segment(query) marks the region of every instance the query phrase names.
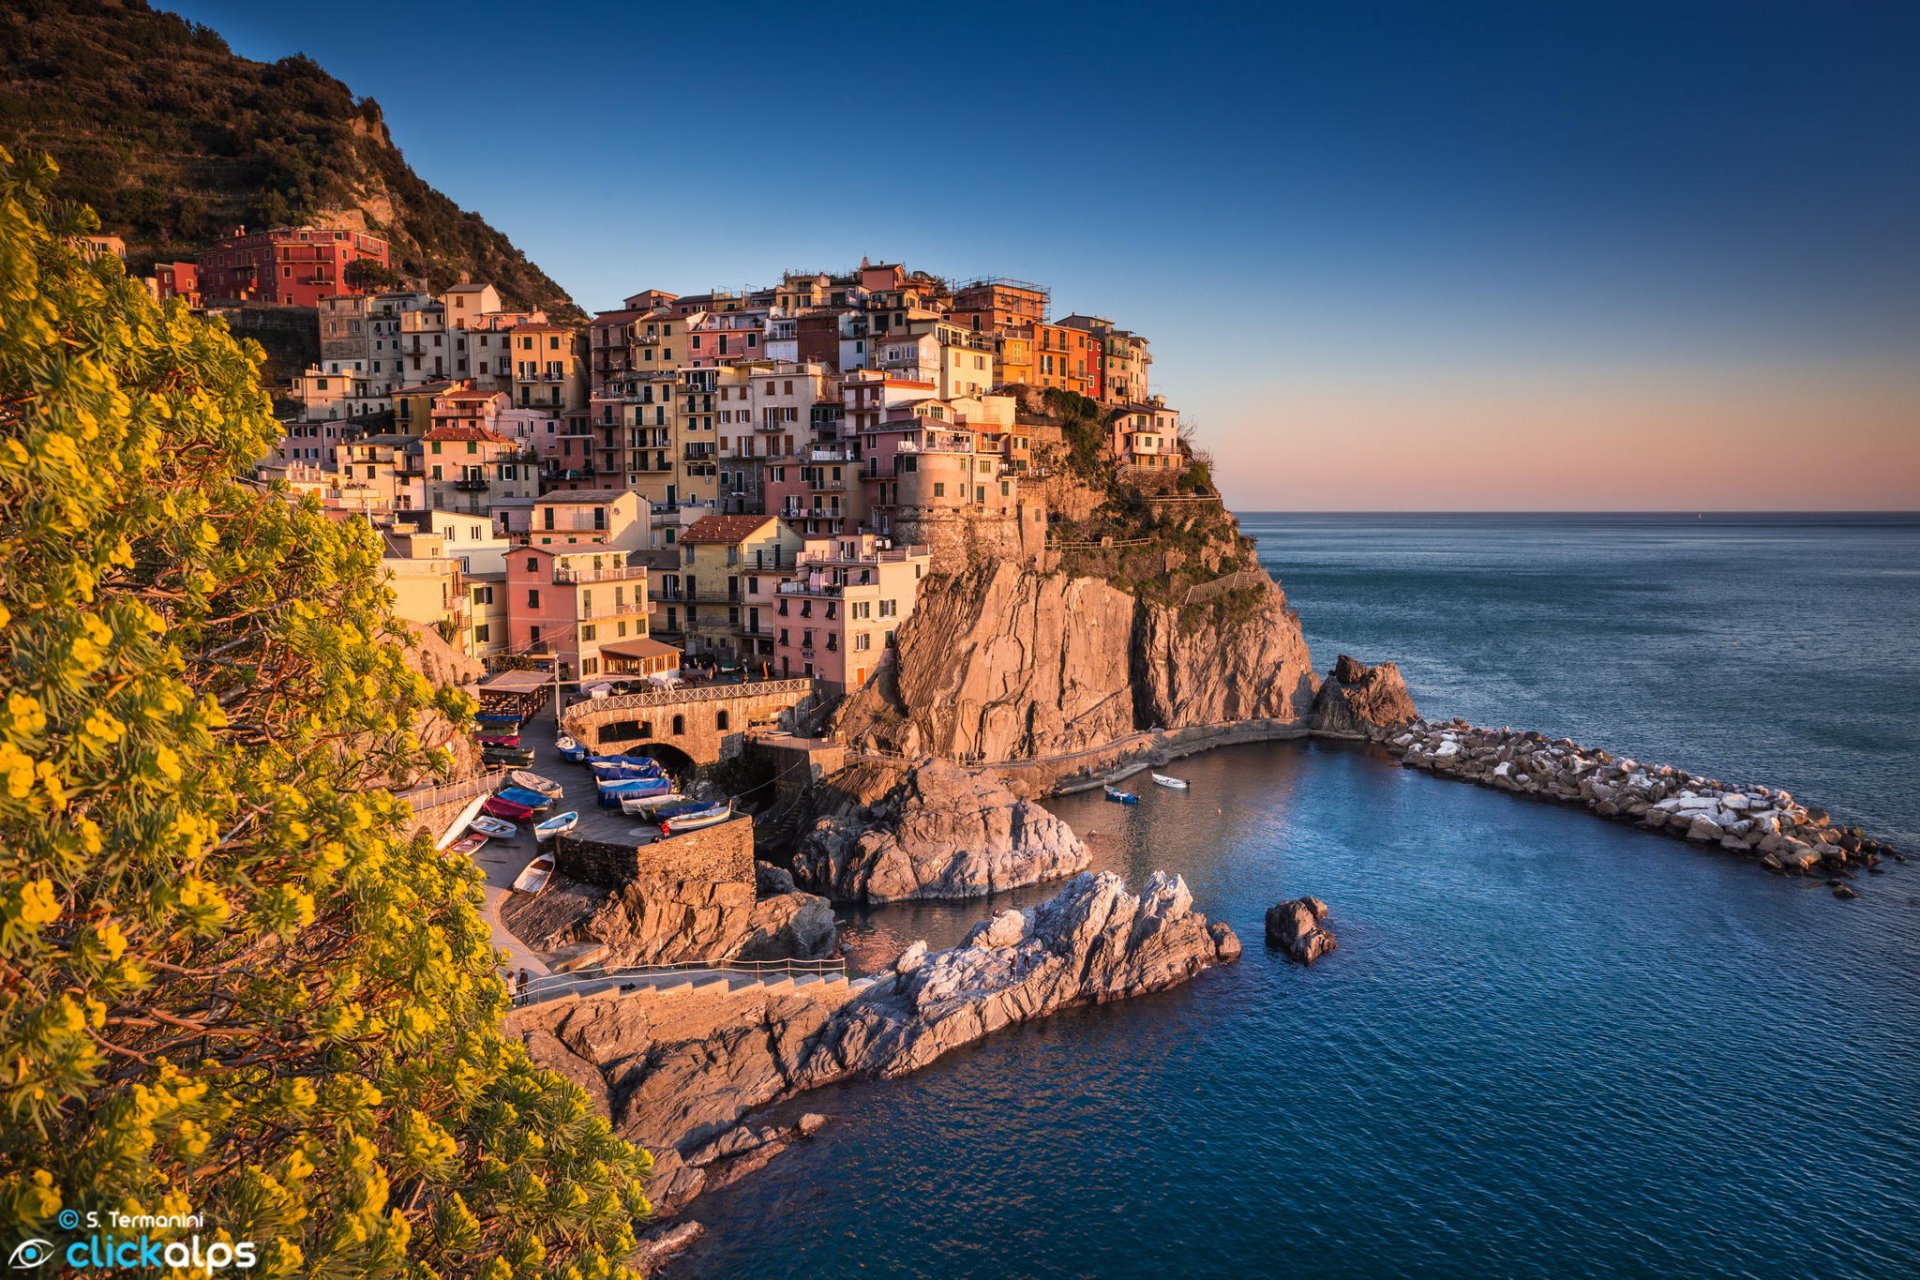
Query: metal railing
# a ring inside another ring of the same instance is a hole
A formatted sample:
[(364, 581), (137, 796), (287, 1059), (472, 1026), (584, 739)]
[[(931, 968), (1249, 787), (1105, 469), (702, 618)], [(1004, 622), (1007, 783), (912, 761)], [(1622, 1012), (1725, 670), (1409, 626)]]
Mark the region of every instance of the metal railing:
[(574, 704), (567, 709), (569, 714), (585, 710), (601, 712), (705, 701), (716, 701), (811, 692), (813, 682), (810, 677), (744, 682), (623, 695), (616, 695)]
[(848, 976), (848, 966), (844, 956), (810, 960), (794, 959), (767, 960), (707, 959), (612, 969), (588, 969), (576, 973), (552, 974), (534, 979), (512, 993), (514, 1008), (560, 998), (589, 989), (624, 990), (629, 982), (636, 988), (641, 981), (681, 974), (745, 975), (763, 979), (769, 976)]

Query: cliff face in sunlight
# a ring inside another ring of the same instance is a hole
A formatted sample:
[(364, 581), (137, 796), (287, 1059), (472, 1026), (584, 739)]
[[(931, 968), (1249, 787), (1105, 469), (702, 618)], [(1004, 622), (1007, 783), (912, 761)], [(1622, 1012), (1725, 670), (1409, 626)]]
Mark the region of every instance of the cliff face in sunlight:
[(1316, 686), (1306, 642), (1280, 588), (1260, 570), (1243, 572), (1238, 586), (1199, 604), (1146, 601), (1103, 578), (1047, 573), (1002, 563), (925, 582), (914, 613), (900, 629), (893, 663), (848, 700), (838, 724), (853, 743), (907, 754), (1000, 761), (1050, 756), (1105, 744), (1139, 730), (1182, 727), (1253, 718), (1301, 719), (1309, 710)]

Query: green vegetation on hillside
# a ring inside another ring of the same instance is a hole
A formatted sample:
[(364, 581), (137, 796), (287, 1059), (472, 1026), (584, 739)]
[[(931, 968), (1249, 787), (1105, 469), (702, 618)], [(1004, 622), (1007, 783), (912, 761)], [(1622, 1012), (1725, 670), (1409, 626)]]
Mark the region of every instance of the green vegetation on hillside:
[(89, 267), (60, 238), (98, 225), (83, 208), (47, 199), (53, 166), (0, 156), (0, 614), (0, 1215), (10, 1237), (85, 1238), (58, 1222), (62, 1211), (205, 1215), (204, 1243), (254, 1244), (261, 1276), (606, 1277), (631, 1248), (650, 1161), (611, 1132), (579, 1088), (537, 1068), (501, 1028), (507, 1000), (470, 862), (440, 856), (382, 785), (430, 764), (416, 731), (431, 717), (465, 718), (471, 700), (431, 685), (408, 664), (372, 533), (242, 479), (279, 433), (256, 375), (258, 352), (176, 302), (159, 308), (113, 259)]
[(512, 304), (545, 308), (557, 318), (578, 316), (565, 292), (477, 214), (466, 212), (416, 176), (390, 141), (377, 102), (360, 98), (304, 55), (265, 64), (236, 56), (212, 29), (149, 8), (141, 1), (38, 0), (0, 10), (0, 145), (45, 150), (63, 166), (63, 193), (95, 208), (107, 230), (125, 237), (136, 270), (158, 260), (186, 259), (236, 225), (263, 227), (359, 209), (370, 231), (393, 240), (400, 269), (442, 288), (464, 275), (495, 283)]
[[(1185, 605), (1191, 590), (1258, 567), (1254, 547), (1219, 501), (1206, 459), (1187, 450), (1181, 469), (1154, 476), (1124, 475), (1112, 460), (1109, 440), (1110, 412), (1096, 400), (1067, 391), (1048, 388), (1041, 397), (1047, 416), (1061, 428), (1062, 448), (1047, 464), (1091, 497), (1088, 513), (1079, 519), (1055, 513), (1048, 533), (1060, 549), (1060, 568), (1071, 574), (1101, 578), (1150, 603)], [(1236, 618), (1251, 611), (1264, 593), (1251, 587), (1204, 591), (1204, 601), (1182, 609), (1186, 621)]]

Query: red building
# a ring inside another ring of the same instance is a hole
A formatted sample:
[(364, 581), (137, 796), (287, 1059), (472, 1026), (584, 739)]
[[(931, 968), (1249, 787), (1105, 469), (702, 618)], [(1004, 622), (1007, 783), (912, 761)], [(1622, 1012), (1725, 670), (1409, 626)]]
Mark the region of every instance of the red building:
[(195, 262), (171, 262), (157, 262), (154, 267), (152, 291), (157, 301), (164, 302), (174, 297), (181, 297), (194, 307), (200, 303), (198, 272)]
[(316, 307), (320, 298), (361, 292), (347, 283), (347, 266), (363, 258), (384, 267), (389, 265), (389, 246), (385, 240), (349, 230), (308, 227), (289, 227), (248, 234), (243, 229), (198, 255), (199, 292), (210, 301), (249, 301)]

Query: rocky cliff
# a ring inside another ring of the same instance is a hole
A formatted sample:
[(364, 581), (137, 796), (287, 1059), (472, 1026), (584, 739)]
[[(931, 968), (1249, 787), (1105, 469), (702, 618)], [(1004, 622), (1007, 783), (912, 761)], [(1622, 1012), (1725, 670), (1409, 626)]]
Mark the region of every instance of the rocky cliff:
[(1086, 868), (1091, 855), (1069, 826), (1036, 803), (1019, 797), (992, 777), (978, 776), (951, 762), (933, 760), (903, 774), (899, 783), (873, 804), (824, 816), (806, 837), (794, 860), (795, 874), (808, 885), (840, 900), (960, 899), (985, 896), (1011, 888), (1062, 878)]
[(1112, 873), (1077, 875), (1054, 898), (1026, 912), (1008, 912), (978, 926), (959, 947), (929, 955), (923, 942), (907, 950), (886, 973), (857, 991), (841, 984), (710, 992), (670, 991), (553, 1002), (514, 1011), (508, 1029), (523, 1038), (534, 1060), (579, 1082), (620, 1133), (654, 1152), (657, 1172), (648, 1189), (657, 1206), (667, 1212), (757, 1166), (811, 1125), (804, 1116), (797, 1131), (754, 1122), (753, 1114), (801, 1091), (859, 1076), (893, 1078), (999, 1029), (1076, 1004), (1106, 1002), (1174, 986), (1240, 954), (1238, 937), (1195, 910), (1183, 880), (1156, 873), (1137, 895)]
[(838, 725), (854, 744), (898, 752), (997, 761), (1050, 756), (1098, 746), (1138, 730), (1264, 717), (1292, 720), (1306, 715), (1316, 686), (1307, 647), (1280, 588), (1257, 569), (1240, 574), (1247, 584), (1207, 602), (1148, 601), (1104, 578), (1040, 572), (1000, 562), (927, 580), (910, 619), (900, 628), (894, 661), (844, 705)]

